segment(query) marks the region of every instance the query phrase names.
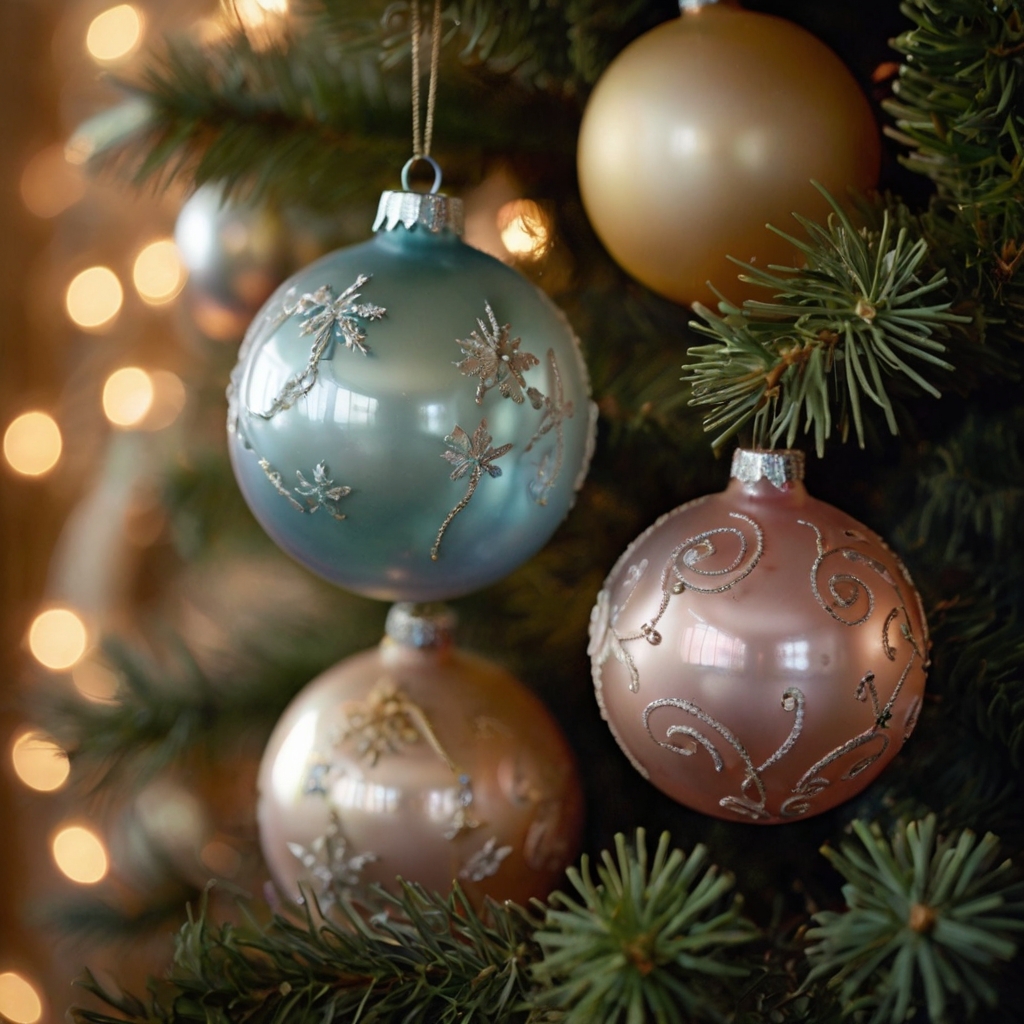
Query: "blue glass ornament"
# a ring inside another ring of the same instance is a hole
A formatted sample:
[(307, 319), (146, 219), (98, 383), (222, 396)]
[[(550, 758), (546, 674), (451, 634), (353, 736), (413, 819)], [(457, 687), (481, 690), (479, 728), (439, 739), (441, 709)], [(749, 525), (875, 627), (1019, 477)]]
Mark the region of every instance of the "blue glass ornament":
[(347, 589), (383, 600), (428, 601), (464, 595), (503, 578), (540, 549), (566, 515), (587, 470), (597, 418), (577, 340), (563, 314), (539, 289), (501, 262), (461, 242), (462, 203), (440, 194), (384, 192), (371, 240), (329, 254), (297, 273), (272, 295), (246, 334), (229, 390), (229, 449), (239, 486), (257, 519), (278, 545), (314, 572)]

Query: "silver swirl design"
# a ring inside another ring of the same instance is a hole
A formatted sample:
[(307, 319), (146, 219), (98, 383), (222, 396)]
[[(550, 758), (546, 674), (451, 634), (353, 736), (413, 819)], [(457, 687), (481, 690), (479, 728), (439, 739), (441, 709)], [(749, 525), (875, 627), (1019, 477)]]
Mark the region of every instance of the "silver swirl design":
[[(781, 705), (784, 711), (794, 713), (794, 721), (787, 738), (761, 765), (755, 766), (747, 750), (734, 733), (691, 701), (673, 698), (665, 698), (653, 701), (644, 709), (643, 722), (649, 736), (660, 746), (682, 756), (691, 756), (700, 744), (711, 757), (716, 773), (724, 769), (723, 759), (713, 741), (696, 727), (688, 725), (670, 725), (666, 731), (666, 740), (659, 740), (653, 733), (650, 722), (651, 714), (660, 708), (669, 707), (681, 710), (694, 717), (719, 734), (739, 755), (745, 766), (745, 774), (739, 795), (727, 795), (718, 801), (722, 808), (755, 820), (770, 819), (772, 814), (766, 809), (767, 794), (762, 777), (764, 771), (781, 760), (792, 749), (802, 732), (805, 707), (805, 695), (797, 687), (789, 687), (784, 692)], [(686, 736), (694, 743), (691, 750), (671, 741), (674, 736)], [(751, 789), (757, 795), (751, 796)]]

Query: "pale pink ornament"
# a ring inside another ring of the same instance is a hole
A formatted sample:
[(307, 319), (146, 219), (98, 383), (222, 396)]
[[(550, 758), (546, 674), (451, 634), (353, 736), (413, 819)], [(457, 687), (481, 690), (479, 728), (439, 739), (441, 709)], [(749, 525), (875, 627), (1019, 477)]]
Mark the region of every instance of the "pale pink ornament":
[(277, 884), (287, 896), (299, 900), (301, 884), (326, 910), (346, 892), (361, 892), (372, 882), (396, 890), (396, 875), (445, 894), (456, 879), (476, 906), (486, 897), (522, 903), (548, 895), (578, 851), (582, 814), (582, 797), (573, 755), (555, 720), (540, 701), (502, 667), (452, 646), (453, 613), (443, 606), (399, 604), (389, 612), (386, 636), (379, 646), (341, 661), (312, 682), (292, 701), (273, 732), (261, 763), (257, 814), (263, 855)]
[(687, 807), (728, 820), (780, 823), (826, 811), (862, 791), (895, 756), (916, 725), (924, 690), (929, 640), (920, 598), (904, 566), (875, 533), (833, 506), (809, 497), (803, 482), (803, 455), (799, 451), (736, 451), (727, 490), (683, 505), (664, 516), (630, 545), (607, 578), (592, 615), (590, 652), (597, 700), (612, 731), (633, 766), (654, 785)]

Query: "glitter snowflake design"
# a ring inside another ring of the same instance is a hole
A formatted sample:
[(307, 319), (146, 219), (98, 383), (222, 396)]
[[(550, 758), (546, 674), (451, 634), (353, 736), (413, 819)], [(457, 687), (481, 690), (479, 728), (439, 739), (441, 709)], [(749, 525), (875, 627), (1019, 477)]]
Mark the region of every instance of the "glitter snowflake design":
[(348, 840), (344, 837), (337, 812), (332, 811), (329, 824), (324, 835), (314, 839), (307, 848), (298, 843), (288, 842), (288, 849), (305, 869), (321, 908), (326, 910), (337, 903), (344, 891), (360, 885), (362, 873), (366, 865), (378, 859), (376, 854), (369, 852), (354, 854), (350, 853)]
[(530, 484), (530, 493), (538, 504), (545, 505), (549, 494), (561, 472), (564, 459), (564, 423), (574, 415), (574, 402), (565, 400), (563, 383), (553, 349), (549, 349), (547, 355), (554, 388), (552, 395), (545, 396), (532, 387), (527, 392), (535, 408), (543, 409), (540, 423), (534, 435), (523, 451), (528, 453), (545, 435), (555, 431), (555, 447), (553, 456), (545, 455), (541, 462), (536, 479)]
[(512, 851), (512, 846), (497, 846), (497, 838), (492, 836), (479, 851), (472, 855), (459, 872), (459, 877), (466, 880), (477, 882), (481, 881), (495, 874), (503, 861)]
[(346, 713), (346, 725), (340, 737), (342, 742), (354, 741), (358, 756), (367, 760), (374, 767), (383, 754), (400, 753), (404, 747), (417, 743), (422, 735), (419, 722), (425, 719), (422, 710), (411, 702), (390, 680), (383, 679), (371, 690), (364, 701), (354, 705)]
[(457, 799), (458, 805), (447, 825), (443, 835), (446, 840), (452, 841), (464, 832), (478, 828), (481, 822), (473, 816), (472, 807), (474, 799), (471, 778), (466, 774), (461, 772), (458, 776), (459, 790)]
[(307, 480), (300, 470), (295, 472), (299, 483), (290, 491), (284, 484), (280, 473), (264, 458), (259, 458), (259, 464), (269, 481), (278, 493), (286, 499), (293, 508), (302, 513), (311, 514), (322, 508), (335, 519), (340, 521), (346, 518), (336, 505), (339, 500), (351, 493), (351, 487), (336, 484), (329, 476), (329, 470), (326, 462), (321, 461), (313, 468), (313, 482)]
[(312, 389), (318, 378), (320, 364), (333, 342), (343, 342), (347, 348), (357, 350), (365, 355), (370, 354), (365, 332), (358, 319), (374, 321), (386, 316), (386, 308), (374, 305), (357, 303), (360, 288), (368, 282), (370, 276), (359, 274), (353, 284), (335, 298), (331, 285), (324, 285), (315, 291), (296, 298), (292, 290), (286, 295), (283, 306), (285, 316), (297, 316), (304, 319), (299, 336), (313, 336), (313, 345), (305, 368), (288, 379), (267, 410), (256, 414), (265, 420), (288, 408)]
[(496, 387), (504, 398), (511, 398), (517, 405), (524, 402), (524, 372), (540, 363), (532, 353), (519, 350), (522, 338), (510, 338), (510, 324), (499, 325), (490, 304), (485, 302), (485, 310), (491, 329), (481, 319), (477, 320), (479, 330), (471, 332), (469, 338), (455, 342), (461, 347), (466, 358), (454, 364), (464, 375), (478, 378), (475, 400), (480, 405), (489, 389)]
[(484, 473), (494, 478), (502, 475), (501, 468), (492, 464), (514, 447), (510, 442), (496, 448), (492, 447), (492, 436), (487, 432), (487, 420), (483, 418), (471, 437), (457, 424), (452, 433), (444, 439), (449, 449), (441, 456), (454, 467), (449, 479), (456, 481), (469, 474), (469, 484), (466, 493), (459, 503), (449, 512), (438, 532), (431, 554), (432, 559), (437, 560), (440, 546), (445, 533), (455, 516), (468, 505)]

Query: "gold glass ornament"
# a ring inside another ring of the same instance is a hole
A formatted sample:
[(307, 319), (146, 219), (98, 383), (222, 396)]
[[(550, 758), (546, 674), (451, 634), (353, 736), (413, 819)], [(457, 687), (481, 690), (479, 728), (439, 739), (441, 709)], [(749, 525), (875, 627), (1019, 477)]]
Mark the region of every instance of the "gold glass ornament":
[(394, 605), (388, 617), (387, 635), (378, 647), (342, 661), (305, 688), (285, 711), (269, 742), (260, 769), (258, 815), (262, 850), (272, 874), (285, 894), (299, 899), (301, 882), (326, 909), (344, 892), (377, 882), (394, 889), (397, 876), (446, 893), (455, 879), (477, 905), (485, 895), (520, 902), (547, 895), (577, 852), (583, 801), (572, 754), (554, 719), (540, 701), (500, 666), (451, 646), (452, 613), (441, 606)]
[(703, 813), (731, 820), (772, 824), (817, 814), (847, 800), (866, 787), (897, 753), (914, 728), (921, 707), (928, 656), (928, 634), (919, 596), (903, 565), (877, 535), (835, 507), (810, 497), (803, 484), (803, 455), (797, 451), (737, 451), (726, 491), (693, 501), (665, 515), (631, 544), (610, 573), (592, 615), (590, 652), (598, 704), (623, 750), (643, 777), (676, 800)]
[(759, 265), (793, 262), (794, 247), (765, 228), (766, 222), (789, 232), (794, 212), (818, 221), (828, 217), (828, 201), (810, 184), (813, 178), (842, 200), (850, 189), (864, 190), (876, 185), (880, 159), (878, 132), (869, 104), (848, 69), (822, 42), (790, 21), (724, 4), (684, 5), (681, 17), (662, 24), (627, 47), (607, 69), (592, 93), (580, 127), (578, 167), (582, 198), (595, 231), (619, 264), (648, 287), (680, 303), (717, 302), (708, 280), (735, 302), (748, 294), (728, 256)]

